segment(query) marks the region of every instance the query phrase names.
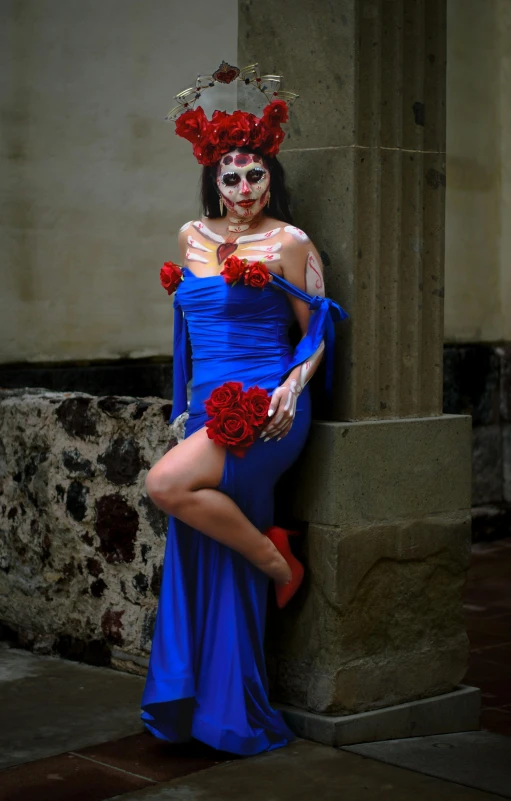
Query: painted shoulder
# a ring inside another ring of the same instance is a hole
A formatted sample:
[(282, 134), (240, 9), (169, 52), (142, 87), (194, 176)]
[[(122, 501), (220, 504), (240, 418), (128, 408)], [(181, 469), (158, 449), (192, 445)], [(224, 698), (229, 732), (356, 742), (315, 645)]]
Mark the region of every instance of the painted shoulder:
[(301, 243), (306, 243), (310, 242), (310, 239), (306, 233), (302, 230), (294, 226), (289, 225), (284, 227), (284, 231), (289, 234), (297, 241)]
[(180, 234), (184, 232), (192, 225), (194, 221), (189, 221), (183, 225), (179, 230)]

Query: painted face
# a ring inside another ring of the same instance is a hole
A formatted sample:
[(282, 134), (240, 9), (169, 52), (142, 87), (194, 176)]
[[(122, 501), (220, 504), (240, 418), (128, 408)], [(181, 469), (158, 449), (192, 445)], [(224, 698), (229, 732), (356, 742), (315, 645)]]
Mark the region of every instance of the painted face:
[(249, 153), (242, 153), (237, 150), (234, 150), (222, 157), (218, 166), (217, 177), (217, 187), (229, 212), (239, 218), (249, 220), (257, 215), (264, 207), (267, 201), (270, 187), (270, 175), (261, 156)]

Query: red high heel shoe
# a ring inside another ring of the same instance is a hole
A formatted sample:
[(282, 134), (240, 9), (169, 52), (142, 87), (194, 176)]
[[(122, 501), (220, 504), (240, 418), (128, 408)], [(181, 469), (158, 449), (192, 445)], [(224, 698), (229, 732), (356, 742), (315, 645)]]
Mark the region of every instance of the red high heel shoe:
[(304, 574), (304, 568), (297, 558), (292, 554), (289, 543), (288, 536), (298, 534), (298, 532), (287, 530), (277, 526), (270, 526), (264, 533), (272, 542), (291, 568), (292, 576), (290, 582), (284, 585), (275, 584), (276, 600), (279, 608), (283, 608), (294, 595), (299, 588), (303, 580)]

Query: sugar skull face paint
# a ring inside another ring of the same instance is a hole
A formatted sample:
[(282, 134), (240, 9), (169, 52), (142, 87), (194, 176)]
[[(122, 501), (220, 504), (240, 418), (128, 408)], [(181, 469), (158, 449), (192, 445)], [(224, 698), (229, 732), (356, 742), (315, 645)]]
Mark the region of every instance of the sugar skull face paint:
[(270, 174), (261, 156), (249, 153), (242, 153), (237, 150), (233, 150), (222, 158), (219, 163), (217, 173), (217, 186), (228, 212), (239, 219), (249, 220), (256, 216), (264, 207), (267, 201), (270, 187)]

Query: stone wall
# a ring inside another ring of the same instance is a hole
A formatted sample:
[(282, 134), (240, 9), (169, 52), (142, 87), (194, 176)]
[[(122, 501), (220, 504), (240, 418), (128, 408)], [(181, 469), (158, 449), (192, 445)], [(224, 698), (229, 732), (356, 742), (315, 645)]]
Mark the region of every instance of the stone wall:
[(462, 344), (445, 346), (444, 351), (444, 413), (471, 414), (473, 429), (473, 481), (472, 492), (473, 540), (493, 539), (510, 535), (511, 529), (511, 344)]
[(167, 517), (154, 506), (145, 493), (144, 479), (148, 469), (182, 433), (179, 424), (168, 425), (171, 404), (158, 398), (94, 397), (81, 393), (54, 393), (43, 390), (4, 390), (0, 392), (0, 622), (4, 637), (14, 637), (18, 644), (41, 653), (54, 653), (94, 664), (110, 664), (117, 651), (133, 656), (133, 669), (148, 656), (158, 595)]

